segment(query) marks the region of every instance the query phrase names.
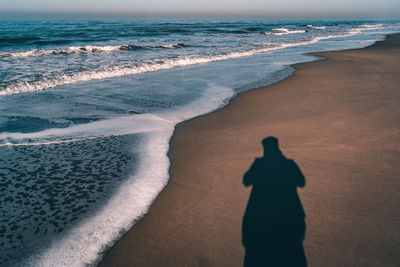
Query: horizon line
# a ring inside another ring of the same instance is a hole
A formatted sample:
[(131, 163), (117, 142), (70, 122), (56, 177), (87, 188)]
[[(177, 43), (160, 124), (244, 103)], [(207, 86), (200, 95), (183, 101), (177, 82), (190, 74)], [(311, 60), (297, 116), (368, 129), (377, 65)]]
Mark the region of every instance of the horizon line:
[(107, 20), (183, 20), (236, 20), (320, 20), (327, 20), (325, 21), (338, 20), (365, 21), (395, 21), (400, 20), (400, 15), (388, 15), (354, 14), (308, 14), (304, 13), (296, 14), (259, 14), (215, 13), (200, 13), (178, 12), (152, 13), (140, 12), (136, 13), (120, 12), (52, 12), (45, 11), (43, 12), (33, 11), (0, 11), (1, 16), (0, 20), (87, 20), (94, 20), (98, 19)]

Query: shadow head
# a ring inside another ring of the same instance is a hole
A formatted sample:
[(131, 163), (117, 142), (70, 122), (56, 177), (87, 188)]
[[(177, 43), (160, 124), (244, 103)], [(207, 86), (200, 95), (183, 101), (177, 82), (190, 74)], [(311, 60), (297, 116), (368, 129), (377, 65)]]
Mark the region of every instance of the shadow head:
[(279, 148), (279, 143), (278, 138), (271, 136), (264, 138), (261, 143), (262, 143), (264, 150), (264, 154), (265, 156), (270, 155), (280, 154), (281, 152)]

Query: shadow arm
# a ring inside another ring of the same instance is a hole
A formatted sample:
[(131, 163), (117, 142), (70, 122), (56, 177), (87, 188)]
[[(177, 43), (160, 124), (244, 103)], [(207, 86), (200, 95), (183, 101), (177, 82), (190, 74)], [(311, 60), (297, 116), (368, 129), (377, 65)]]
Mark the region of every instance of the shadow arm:
[(243, 182), (244, 186), (248, 187), (249, 186), (253, 184), (256, 174), (256, 167), (257, 159), (256, 159), (251, 166), (248, 171), (244, 174), (243, 178)]
[(299, 166), (298, 167), (295, 161), (291, 159), (290, 161), (291, 163), (291, 171), (293, 179), (293, 180), (296, 184), (296, 187), (304, 187), (306, 184), (306, 179), (300, 169)]
[(296, 180), (297, 186), (302, 188), (303, 186), (304, 188), (306, 181), (305, 183), (305, 178), (303, 174), (297, 164), (293, 161), (293, 164), (296, 176)]
[(243, 182), (244, 186), (248, 187), (249, 186), (252, 184), (251, 174), (250, 176), (249, 171), (247, 171), (244, 176), (243, 178)]

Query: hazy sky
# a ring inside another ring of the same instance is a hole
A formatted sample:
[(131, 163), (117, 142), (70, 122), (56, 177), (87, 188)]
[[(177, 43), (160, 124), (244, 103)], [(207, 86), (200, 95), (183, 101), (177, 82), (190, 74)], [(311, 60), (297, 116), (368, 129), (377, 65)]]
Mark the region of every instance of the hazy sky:
[(275, 17), (279, 16), (300, 18), (349, 17), (369, 19), (377, 19), (381, 18), (394, 19), (400, 19), (400, 0), (273, 0), (200, 0), (196, 1), (186, 0), (0, 0), (0, 14), (25, 13), (39, 13), (58, 14), (63, 13), (74, 14), (150, 14), (155, 15), (159, 14), (170, 15), (188, 14), (207, 15), (217, 15), (262, 16), (271, 16)]

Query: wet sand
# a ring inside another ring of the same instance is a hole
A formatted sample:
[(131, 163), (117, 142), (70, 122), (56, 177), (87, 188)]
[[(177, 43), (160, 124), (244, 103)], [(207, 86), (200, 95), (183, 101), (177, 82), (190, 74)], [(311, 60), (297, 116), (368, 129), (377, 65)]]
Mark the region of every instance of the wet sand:
[(283, 154), (297, 163), (305, 178), (306, 184), (298, 192), (306, 217), (306, 230), (304, 246), (308, 266), (398, 266), (400, 259), (400, 39), (399, 33), (368, 48), (316, 54), (328, 60), (295, 65), (296, 72), (290, 77), (276, 84), (241, 94), (222, 110), (179, 124), (172, 139), (169, 154), (171, 159), (170, 182), (151, 207), (150, 212), (115, 244), (107, 253), (99, 266), (242, 266), (244, 257), (241, 235), (242, 222), (251, 189), (242, 184), (243, 176), (256, 157), (262, 156), (261, 142), (265, 137), (274, 136), (278, 138)]

